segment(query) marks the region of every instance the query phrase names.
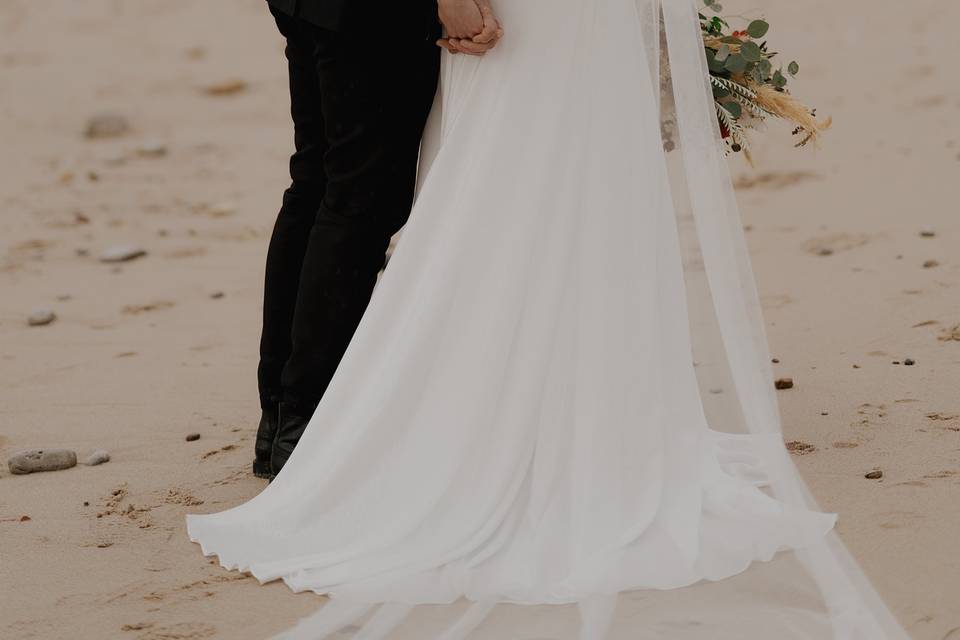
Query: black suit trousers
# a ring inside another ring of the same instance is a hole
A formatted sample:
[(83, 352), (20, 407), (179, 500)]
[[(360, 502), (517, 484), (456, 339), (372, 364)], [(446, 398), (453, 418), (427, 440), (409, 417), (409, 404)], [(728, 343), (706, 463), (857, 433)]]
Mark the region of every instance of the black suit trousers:
[(263, 322), (258, 373), (261, 404), (266, 408), (283, 399), (297, 414), (309, 417), (327, 387), (366, 308), (392, 236), (406, 223), (412, 203), (421, 135), (436, 91), (439, 68), (439, 50), (434, 41), (440, 35), (435, 11), (411, 12), (389, 20), (373, 17), (362, 26), (329, 30), (272, 8), (279, 29), (286, 39), (295, 148), (290, 161), (291, 186), (286, 190), (269, 245), (266, 267)]

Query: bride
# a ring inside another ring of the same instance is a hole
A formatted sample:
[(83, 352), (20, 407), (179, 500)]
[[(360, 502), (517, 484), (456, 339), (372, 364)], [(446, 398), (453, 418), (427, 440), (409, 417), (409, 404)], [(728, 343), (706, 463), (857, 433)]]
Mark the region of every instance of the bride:
[(783, 447), (759, 307), (712, 106), (694, 0), (500, 0), (493, 6), (507, 33), (498, 47), (484, 57), (445, 54), (438, 97), (423, 145), (420, 190), (410, 221), (353, 340), (297, 447), (276, 480), (249, 502), (219, 514), (188, 516), (189, 535), (227, 568), (250, 572), (262, 582), (282, 579), (295, 591), (312, 590), (331, 599), (285, 637), (560, 639), (871, 639), (906, 637), (832, 532), (835, 517), (818, 512)]

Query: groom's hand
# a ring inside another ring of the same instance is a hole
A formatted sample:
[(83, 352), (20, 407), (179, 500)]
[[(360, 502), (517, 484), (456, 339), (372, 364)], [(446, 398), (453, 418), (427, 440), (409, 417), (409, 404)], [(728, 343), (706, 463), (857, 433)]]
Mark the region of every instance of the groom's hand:
[(470, 38), (482, 32), (484, 27), (483, 18), (479, 5), (473, 0), (439, 0), (439, 17), (445, 29), (447, 38)]
[[(503, 34), (503, 30), (488, 0), (468, 0), (478, 10), (481, 17), (481, 29), (470, 37), (453, 37), (448, 27), (447, 32), (447, 37), (438, 41), (438, 45), (453, 53), (463, 53), (481, 56), (496, 46)], [(440, 0), (441, 10), (441, 20), (443, 20), (442, 13), (444, 3), (460, 0)]]

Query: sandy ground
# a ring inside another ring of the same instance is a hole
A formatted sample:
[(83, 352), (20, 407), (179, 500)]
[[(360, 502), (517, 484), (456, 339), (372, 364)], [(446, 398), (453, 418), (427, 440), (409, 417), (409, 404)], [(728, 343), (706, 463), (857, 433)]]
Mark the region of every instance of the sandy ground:
[[(247, 474), (257, 413), (255, 374), (263, 260), (291, 146), (282, 45), (261, 0), (0, 0), (0, 458), (26, 447), (109, 448), (114, 460), (105, 465), (23, 477), (0, 468), (0, 638), (264, 638), (316, 609), (318, 598), (223, 571), (204, 558), (184, 535), (183, 514), (223, 509), (254, 495), (264, 484)], [(823, 507), (843, 514), (839, 531), (904, 624), (918, 640), (960, 639), (960, 509), (960, 400), (957, 369), (960, 358), (960, 276), (958, 202), (960, 191), (960, 98), (948, 55), (960, 8), (940, 2), (887, 3), (771, 0), (766, 10), (781, 49), (797, 54), (805, 67), (795, 87), (837, 121), (822, 150), (791, 151), (784, 132), (772, 134), (758, 150), (758, 171), (733, 161), (779, 374), (795, 378), (797, 387), (781, 393), (787, 438), (813, 447), (797, 461)], [(89, 116), (116, 112), (128, 118), (132, 130), (116, 139), (87, 140), (82, 133)], [(99, 263), (99, 252), (121, 242), (141, 245), (149, 255), (121, 265)], [(28, 327), (27, 316), (36, 308), (52, 308), (59, 318), (47, 327)], [(884, 470), (882, 481), (863, 478), (874, 467)], [(166, 155), (143, 155), (159, 142)], [(910, 357), (915, 367), (891, 364)]]

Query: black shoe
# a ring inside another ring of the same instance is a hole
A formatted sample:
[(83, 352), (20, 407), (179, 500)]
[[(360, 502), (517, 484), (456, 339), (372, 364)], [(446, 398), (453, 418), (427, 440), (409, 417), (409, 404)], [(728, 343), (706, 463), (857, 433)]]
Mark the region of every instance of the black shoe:
[(275, 475), (271, 466), (271, 458), (273, 443), (276, 437), (278, 421), (278, 414), (279, 410), (277, 404), (269, 409), (264, 408), (257, 432), (255, 444), (255, 459), (252, 466), (253, 474), (259, 478), (272, 479)]
[(278, 474), (286, 463), (303, 434), (311, 418), (296, 414), (290, 406), (285, 403), (280, 403), (279, 418), (276, 437), (273, 443), (271, 459), (271, 468), (274, 474)]

